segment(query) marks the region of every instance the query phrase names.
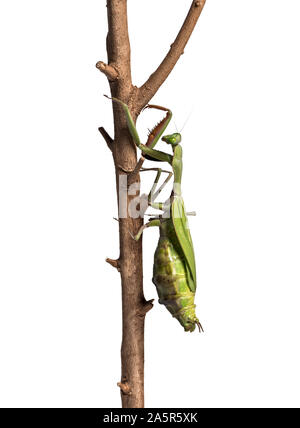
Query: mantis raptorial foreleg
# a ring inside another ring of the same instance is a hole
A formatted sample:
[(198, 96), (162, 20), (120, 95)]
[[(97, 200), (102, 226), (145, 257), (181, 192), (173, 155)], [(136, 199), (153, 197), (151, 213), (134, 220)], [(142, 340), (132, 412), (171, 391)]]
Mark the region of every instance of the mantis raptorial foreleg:
[(165, 162), (172, 163), (172, 156), (166, 153), (152, 149), (156, 144), (162, 135), (164, 131), (168, 125), (172, 117), (172, 113), (170, 110), (160, 106), (148, 105), (147, 108), (155, 108), (169, 112), (164, 121), (160, 122), (151, 132), (149, 136), (148, 141), (146, 145), (141, 143), (135, 124), (133, 120), (129, 109), (127, 105), (120, 100), (116, 98), (112, 98), (113, 101), (119, 103), (123, 107), (126, 117), (128, 128), (135, 144), (143, 153), (148, 155), (156, 160)]

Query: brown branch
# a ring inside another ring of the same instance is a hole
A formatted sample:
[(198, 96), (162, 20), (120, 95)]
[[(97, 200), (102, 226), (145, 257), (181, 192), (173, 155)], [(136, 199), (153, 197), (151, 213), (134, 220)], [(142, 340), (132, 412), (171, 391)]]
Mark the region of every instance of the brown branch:
[(131, 77), (130, 54), (130, 45), (128, 32), (127, 9), (127, 0), (107, 0), (108, 26), (107, 44), (108, 62), (115, 67), (118, 73), (118, 81), (120, 80), (118, 87), (118, 97), (123, 100), (125, 94), (122, 94), (120, 89), (131, 89)]
[[(140, 218), (133, 219), (129, 217), (119, 219), (120, 256), (122, 291), (122, 337), (121, 356), (122, 370), (120, 383), (122, 404), (123, 408), (139, 408), (144, 406), (144, 317), (136, 316), (140, 303), (144, 301), (143, 286), (142, 245), (142, 240), (135, 242), (128, 232), (137, 233), (144, 221)], [(108, 63), (113, 64), (118, 72), (118, 79), (109, 81), (112, 96), (118, 98), (127, 104), (133, 101), (134, 89), (132, 85), (130, 59), (130, 48), (127, 17), (127, 0), (107, 0), (108, 26), (107, 45)], [(117, 190), (119, 186), (119, 176), (123, 174), (122, 170), (133, 170), (137, 162), (136, 149), (129, 132), (123, 109), (117, 103), (113, 103), (114, 127), (114, 139), (117, 150), (114, 150), (114, 160), (116, 172)], [(135, 196), (127, 195), (127, 207)]]
[(147, 81), (139, 88), (138, 95), (135, 108), (137, 112), (140, 112), (143, 107), (148, 103), (166, 79), (176, 64), (180, 57), (184, 53), (184, 49), (194, 29), (196, 24), (205, 4), (206, 0), (193, 0), (191, 6), (184, 22), (175, 40), (171, 46), (169, 51), (161, 63), (153, 74), (151, 74)]
[(119, 273), (120, 271), (120, 266), (119, 261), (118, 259), (114, 259), (106, 258), (106, 260), (105, 261), (113, 267), (117, 269), (118, 271)]
[(112, 152), (113, 150), (113, 145), (114, 141), (103, 127), (99, 127), (98, 129), (102, 136), (106, 142), (108, 147)]
[(137, 315), (140, 317), (145, 317), (148, 312), (153, 308), (153, 303), (154, 299), (152, 299), (150, 300), (145, 302), (143, 306), (138, 310)]
[(145, 160), (146, 159), (142, 156), (141, 156), (135, 167), (133, 171), (131, 171), (129, 176), (128, 177), (128, 186), (130, 186), (136, 179), (142, 167)]
[(104, 62), (100, 61), (98, 63), (97, 61), (96, 68), (97, 68), (103, 73), (105, 74), (109, 81), (114, 81), (118, 79), (118, 72), (114, 66), (110, 64), (105, 64)]
[[(146, 302), (143, 290), (142, 239), (137, 242), (132, 239), (130, 232), (136, 234), (143, 224), (143, 218), (119, 218), (120, 256), (119, 260), (107, 259), (108, 263), (117, 269), (121, 267), (122, 297), (122, 338), (121, 355), (122, 367), (121, 382), (118, 384), (121, 390), (122, 406), (126, 408), (136, 408), (144, 406), (144, 322), (146, 313), (152, 308), (152, 301)], [(97, 68), (108, 77), (112, 97), (118, 98), (128, 105), (135, 121), (141, 109), (145, 106), (165, 80), (175, 65), (183, 51), (203, 8), (205, 0), (194, 0), (184, 23), (169, 52), (156, 71), (151, 75), (146, 83), (139, 89), (132, 85), (130, 55), (130, 46), (128, 33), (127, 10), (127, 0), (107, 0), (108, 31), (107, 44), (108, 64), (97, 62)], [(99, 129), (110, 149), (115, 143), (114, 157), (117, 185), (119, 191), (119, 177), (124, 171), (131, 172), (129, 182), (139, 182), (139, 170), (142, 165), (144, 157), (137, 163), (136, 148), (131, 137), (123, 110), (117, 103), (113, 103), (114, 127), (114, 142), (103, 128)], [(127, 195), (127, 207), (137, 195)]]
[(122, 381), (124, 382), (118, 382), (117, 385), (117, 387), (118, 385), (121, 391), (124, 395), (131, 395), (132, 393), (129, 383), (126, 381)]

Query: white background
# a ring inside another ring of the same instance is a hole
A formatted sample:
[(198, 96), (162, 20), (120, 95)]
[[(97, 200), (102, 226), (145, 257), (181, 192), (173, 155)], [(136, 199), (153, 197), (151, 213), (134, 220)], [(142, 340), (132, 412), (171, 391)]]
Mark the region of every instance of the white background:
[[(299, 325), (300, 278), (299, 127), (300, 94), (299, 27), (300, 4), (298, 0), (264, 0), (252, 2), (244, 0), (208, 0), (199, 23), (174, 72), (152, 101), (172, 108), (178, 129), (190, 117), (183, 131), (184, 165), (183, 191), (188, 210), (196, 210), (198, 215), (190, 220), (198, 267), (197, 313), (205, 329), (204, 335), (186, 333), (162, 306), (157, 304), (146, 318), (145, 353), (145, 391), (147, 407), (254, 407), (300, 406)], [(118, 256), (118, 237), (114, 175), (111, 155), (96, 129), (102, 124), (112, 134), (111, 106), (101, 94), (110, 93), (106, 79), (93, 65), (99, 60), (106, 60), (105, 39), (107, 30), (105, 1), (51, 0), (5, 0), (0, 5), (1, 72), (0, 89), (1, 116), (0, 191), (0, 263), (0, 406), (120, 407), (120, 397), (116, 384), (120, 377), (121, 309), (119, 275), (103, 259)], [(174, 38), (189, 7), (189, 0), (128, 0), (134, 84), (140, 85), (159, 63)], [(158, 230), (148, 230), (144, 236), (144, 266), (145, 294), (148, 299), (158, 297), (151, 281), (153, 254), (158, 236)], [(153, 124), (154, 116), (148, 112), (138, 121), (141, 135)], [(144, 188), (149, 187), (152, 177), (148, 177)]]

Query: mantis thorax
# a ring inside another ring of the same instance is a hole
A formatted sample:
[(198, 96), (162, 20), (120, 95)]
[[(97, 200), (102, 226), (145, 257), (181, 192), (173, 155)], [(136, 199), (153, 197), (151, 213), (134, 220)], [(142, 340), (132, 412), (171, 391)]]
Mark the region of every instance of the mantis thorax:
[(181, 190), (182, 170), (183, 166), (182, 159), (182, 149), (181, 145), (177, 144), (179, 145), (173, 146), (173, 154), (172, 167), (174, 175), (174, 185), (173, 190), (175, 195), (181, 195)]

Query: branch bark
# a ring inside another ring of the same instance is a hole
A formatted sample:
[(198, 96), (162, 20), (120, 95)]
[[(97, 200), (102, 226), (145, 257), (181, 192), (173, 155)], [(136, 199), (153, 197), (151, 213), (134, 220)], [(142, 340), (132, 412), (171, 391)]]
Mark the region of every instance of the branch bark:
[(113, 145), (114, 141), (113, 140), (107, 132), (103, 127), (99, 127), (98, 129), (101, 134), (106, 142), (109, 149), (113, 152)]
[[(133, 408), (144, 407), (144, 317), (139, 317), (139, 311), (147, 304), (143, 292), (142, 247), (142, 241), (136, 242), (132, 239), (130, 232), (135, 234), (144, 222), (141, 218), (134, 219), (129, 217), (119, 218), (120, 255), (118, 259), (118, 266), (121, 275), (122, 289), (122, 336), (121, 357), (122, 367), (121, 380), (119, 384), (123, 408)], [(118, 78), (114, 80), (109, 79), (111, 95), (120, 99), (128, 105), (132, 104), (132, 98), (134, 90), (131, 79), (130, 52), (127, 17), (127, 0), (107, 0), (108, 26), (107, 44), (108, 64), (113, 64), (118, 73)], [(124, 171), (133, 170), (137, 161), (136, 150), (129, 133), (124, 113), (118, 104), (113, 103), (114, 125), (114, 135), (113, 154), (115, 166), (118, 200), (119, 205), (119, 180), (122, 174), (128, 175)], [(127, 195), (127, 207), (135, 196)], [(135, 181), (139, 183), (139, 175)]]
[[(121, 355), (122, 367), (121, 380), (118, 384), (121, 392), (122, 404), (123, 408), (133, 408), (144, 407), (144, 322), (146, 314), (153, 307), (152, 300), (146, 302), (143, 291), (142, 238), (137, 242), (131, 238), (131, 234), (135, 235), (143, 223), (143, 218), (131, 218), (128, 214), (127, 218), (119, 218), (120, 257), (116, 260), (105, 260), (120, 272), (122, 285), (122, 340)], [(180, 31), (169, 52), (156, 71), (152, 74), (144, 85), (139, 89), (132, 85), (127, 15), (127, 0), (107, 0), (108, 31), (107, 40), (107, 51), (108, 59), (107, 64), (101, 61), (96, 64), (97, 68), (107, 76), (110, 85), (111, 95), (121, 100), (128, 105), (135, 121), (142, 108), (148, 103), (172, 70), (180, 56), (194, 28), (204, 6), (205, 0), (193, 1), (190, 10)], [(99, 129), (113, 155), (115, 167), (118, 204), (120, 205), (119, 183), (122, 176), (129, 175), (132, 170), (136, 172), (130, 176), (131, 183), (139, 183), (140, 179), (139, 172), (140, 164), (137, 165), (137, 158), (136, 149), (129, 132), (123, 111), (118, 103), (113, 103), (114, 127), (114, 136), (113, 140), (103, 128)], [(130, 195), (126, 192), (127, 207), (137, 195)]]
[(111, 266), (115, 268), (120, 272), (120, 266), (118, 258), (117, 260), (108, 258), (106, 258), (106, 262), (111, 265)]
[(106, 75), (108, 79), (113, 81), (118, 79), (118, 72), (114, 66), (110, 64), (105, 64), (104, 62), (100, 61), (96, 64), (96, 68), (97, 68)]
[(171, 72), (182, 54), (184, 53), (184, 49), (192, 33), (204, 7), (206, 0), (193, 0), (188, 13), (184, 22), (176, 38), (167, 54), (159, 66), (143, 85), (139, 88), (136, 106), (139, 112), (150, 100), (152, 98)]

